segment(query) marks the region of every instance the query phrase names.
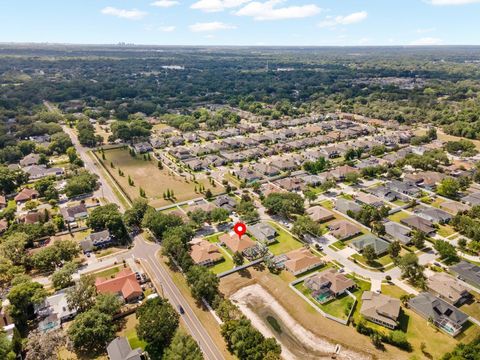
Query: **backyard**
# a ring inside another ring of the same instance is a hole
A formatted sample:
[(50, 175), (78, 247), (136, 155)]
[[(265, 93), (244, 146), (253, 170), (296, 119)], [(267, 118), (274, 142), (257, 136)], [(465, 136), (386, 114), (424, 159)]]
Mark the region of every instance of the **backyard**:
[[(203, 185), (206, 189), (210, 189), (214, 195), (224, 191), (220, 184), (215, 187), (211, 186), (207, 179), (198, 180), (197, 183), (188, 180), (169, 171), (166, 167), (159, 169), (155, 160), (144, 160), (142, 156), (132, 157), (126, 148), (117, 148), (105, 151), (105, 160), (102, 160), (102, 155), (96, 154), (107, 170), (130, 199), (134, 199), (140, 196), (140, 187), (144, 190), (147, 198), (152, 206), (159, 207), (171, 204), (172, 201), (163, 199), (163, 195), (167, 190), (174, 191), (174, 201), (179, 202), (191, 200), (199, 197), (203, 197), (203, 193), (195, 192), (195, 188)], [(133, 182), (132, 186), (129, 183), (129, 176)], [(123, 173), (123, 177), (119, 173), (119, 169)]]
[(277, 255), (291, 251), (302, 247), (304, 245), (299, 241), (297, 240), (276, 223), (269, 221), (268, 223), (277, 231), (278, 235), (276, 239), (277, 241), (268, 247), (272, 254)]
[(410, 216), (407, 212), (403, 211), (400, 211), (396, 213), (389, 216), (388, 219), (395, 222), (400, 223), (401, 220), (406, 218)]

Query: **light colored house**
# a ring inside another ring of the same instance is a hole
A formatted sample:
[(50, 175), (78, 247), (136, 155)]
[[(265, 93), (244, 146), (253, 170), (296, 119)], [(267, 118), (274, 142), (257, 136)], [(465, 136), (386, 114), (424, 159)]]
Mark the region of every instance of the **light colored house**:
[(258, 241), (265, 242), (268, 244), (272, 243), (276, 241), (277, 231), (270, 225), (266, 223), (258, 223), (253, 225), (249, 226), (248, 230), (250, 234), (254, 236)]
[(361, 315), (370, 321), (390, 329), (395, 329), (398, 324), (398, 318), (400, 314), (400, 300), (381, 294), (370, 291), (365, 291), (362, 295), (362, 305), (360, 311)]
[(190, 251), (190, 255), (195, 264), (209, 266), (223, 259), (223, 257), (217, 246), (205, 240), (193, 240), (190, 242), (191, 246)]
[(344, 240), (352, 237), (362, 232), (361, 231), (360, 228), (350, 222), (346, 220), (339, 220), (331, 223), (327, 226), (330, 231), (331, 235), (340, 240)]
[(74, 222), (80, 219), (82, 219), (88, 217), (88, 211), (86, 206), (83, 202), (79, 204), (74, 206), (65, 207), (60, 210), (63, 217), (66, 222)]
[(238, 252), (242, 253), (248, 249), (255, 247), (256, 243), (252, 239), (246, 235), (240, 237), (235, 234), (231, 235), (227, 233), (220, 236), (219, 239), (220, 244), (224, 244), (227, 247), (234, 253)]
[(314, 206), (307, 209), (306, 212), (310, 217), (313, 221), (320, 222), (325, 222), (334, 219), (334, 213), (326, 209), (321, 206)]
[(109, 360), (141, 360), (148, 359), (148, 357), (142, 349), (138, 348), (132, 349), (128, 340), (124, 337), (117, 337), (108, 344), (107, 348), (107, 352)]
[(408, 227), (393, 221), (389, 221), (384, 224), (386, 234), (388, 235), (395, 240), (397, 240), (406, 245), (410, 243), (412, 241), (411, 236), (411, 234), (412, 230)]
[(284, 264), (286, 269), (291, 272), (295, 276), (315, 268), (323, 264), (322, 259), (312, 254), (307, 248), (301, 248), (296, 250), (291, 251), (285, 254), (288, 259)]
[(468, 300), (471, 296), (466, 287), (460, 284), (458, 280), (449, 275), (445, 273), (436, 273), (429, 277), (427, 283), (430, 292), (449, 303), (454, 305), (461, 304)]
[(434, 227), (432, 222), (428, 220), (415, 215), (413, 215), (406, 218), (400, 220), (401, 223), (408, 226), (413, 229), (421, 231), (428, 235), (429, 235), (433, 234), (436, 230)]

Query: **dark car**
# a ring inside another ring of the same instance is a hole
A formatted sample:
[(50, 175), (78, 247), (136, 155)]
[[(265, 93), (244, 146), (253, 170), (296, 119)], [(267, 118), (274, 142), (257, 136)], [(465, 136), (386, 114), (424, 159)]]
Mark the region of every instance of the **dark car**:
[(178, 309), (179, 313), (183, 315), (185, 313), (184, 308), (180, 305), (178, 305)]

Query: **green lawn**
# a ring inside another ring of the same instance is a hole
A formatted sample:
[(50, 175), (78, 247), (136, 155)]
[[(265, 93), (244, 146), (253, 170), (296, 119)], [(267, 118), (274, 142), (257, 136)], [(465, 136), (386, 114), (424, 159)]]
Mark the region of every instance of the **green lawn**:
[(335, 242), (334, 243), (330, 245), (334, 247), (335, 247), (340, 250), (344, 249), (346, 246), (345, 242), (340, 240)]
[(118, 273), (121, 269), (121, 267), (120, 266), (116, 266), (99, 272), (94, 273), (95, 278), (109, 278)]
[(440, 236), (447, 237), (456, 233), (456, 231), (452, 226), (448, 225), (438, 225), (439, 227), (437, 231), (437, 232)]
[(469, 302), (470, 303), (463, 304), (460, 308), (460, 310), (473, 317), (478, 320), (480, 320), (480, 303), (476, 301), (480, 301), (480, 294), (469, 291), (474, 295), (474, 299)]
[(210, 269), (213, 273), (218, 274), (226, 271), (231, 269), (235, 266), (230, 254), (227, 251), (227, 250), (220, 246), (219, 245), (219, 249), (223, 256), (223, 260), (210, 267)]
[(321, 201), (320, 205), (330, 210), (334, 208), (334, 204), (329, 200), (327, 200), (322, 202)]
[(139, 339), (136, 333), (135, 327), (125, 332), (125, 335), (132, 349), (140, 348), (144, 350), (147, 344), (145, 341)]
[(274, 222), (269, 221), (268, 223), (273, 227), (274, 227), (278, 234), (277, 240), (274, 244), (267, 246), (272, 254), (276, 255), (288, 252), (300, 248), (304, 245), (299, 241), (295, 239), (295, 238)]
[(381, 268), (391, 264), (393, 261), (392, 259), (388, 254), (378, 258), (372, 263), (368, 264), (365, 258), (360, 254), (353, 254), (352, 257), (360, 263), (366, 266), (369, 266), (375, 268)]
[(392, 202), (392, 203), (398, 206), (403, 206), (407, 204), (407, 203), (399, 199), (396, 200)]
[(401, 220), (410, 216), (407, 212), (403, 211), (400, 211), (388, 217), (391, 221), (398, 222), (398, 224)]

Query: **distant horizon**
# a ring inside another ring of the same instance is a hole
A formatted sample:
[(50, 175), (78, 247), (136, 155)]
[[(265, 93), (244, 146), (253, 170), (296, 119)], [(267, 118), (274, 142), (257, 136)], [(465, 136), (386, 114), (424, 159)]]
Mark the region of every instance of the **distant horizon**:
[(357, 0), (136, 0), (69, 0), (51, 0), (47, 1), (23, 0), (15, 2), (0, 2), (0, 42), (78, 44), (115, 44), (119, 42), (138, 44), (155, 44), (161, 46), (306, 46), (310, 47), (331, 46), (395, 46), (438, 45), (480, 45), (478, 18), (480, 11), (480, 0), (405, 0), (401, 1)]

